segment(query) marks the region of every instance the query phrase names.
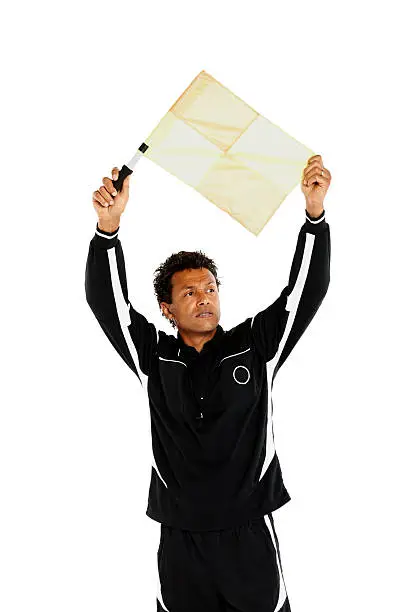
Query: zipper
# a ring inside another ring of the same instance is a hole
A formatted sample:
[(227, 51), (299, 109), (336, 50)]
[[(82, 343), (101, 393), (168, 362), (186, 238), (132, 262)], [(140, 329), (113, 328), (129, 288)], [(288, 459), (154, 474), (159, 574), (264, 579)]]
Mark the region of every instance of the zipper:
[[(239, 354), (245, 353), (249, 350), (251, 350), (250, 346), (248, 348), (244, 350), (222, 358), (220, 361), (218, 358), (215, 364), (210, 370), (208, 376), (208, 381), (210, 381), (210, 379), (214, 371), (219, 367), (223, 360), (229, 357), (232, 357)], [(200, 409), (200, 415), (195, 417), (196, 420), (202, 420), (204, 417), (203, 413)], [(191, 378), (189, 375), (190, 385), (190, 387), (194, 398), (194, 392), (192, 388), (192, 383)], [(204, 401), (204, 397), (206, 394), (204, 391), (204, 395), (199, 398)], [(207, 382), (207, 386), (205, 390), (206, 391), (209, 385)], [(186, 363), (187, 367), (188, 369), (188, 363), (187, 365)]]
[[(220, 364), (222, 360), (220, 361), (216, 360), (218, 361), (213, 365), (208, 374), (208, 382), (213, 373)], [(200, 415), (195, 417), (197, 421), (198, 420), (203, 420), (204, 416), (202, 411), (200, 411)], [(204, 401), (205, 392), (204, 395), (199, 398)], [(209, 385), (209, 383), (207, 383), (207, 388), (204, 390), (206, 391)], [(191, 377), (190, 379), (190, 387), (191, 385)], [(192, 389), (193, 394), (194, 396), (194, 392)]]

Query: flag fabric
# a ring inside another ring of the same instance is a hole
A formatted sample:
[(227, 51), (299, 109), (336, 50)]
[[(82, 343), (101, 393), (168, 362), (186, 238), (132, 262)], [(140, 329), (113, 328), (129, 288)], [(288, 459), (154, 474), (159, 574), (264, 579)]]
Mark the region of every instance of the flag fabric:
[(173, 105), (142, 145), (143, 156), (150, 159), (193, 188), (255, 235), (259, 234), (287, 196), (302, 179), (302, 172), (308, 160), (315, 152), (302, 144), (256, 111), (205, 71), (201, 71)]

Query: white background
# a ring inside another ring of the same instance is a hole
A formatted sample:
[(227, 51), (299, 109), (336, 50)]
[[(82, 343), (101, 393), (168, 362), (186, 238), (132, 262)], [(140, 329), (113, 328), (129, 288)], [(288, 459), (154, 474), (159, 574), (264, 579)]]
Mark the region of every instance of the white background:
[[(145, 516), (151, 467), (149, 413), (139, 381), (109, 343), (86, 302), (84, 288), (85, 262), (97, 220), (91, 196), (114, 166), (125, 164), (194, 77), (203, 69), (282, 129), (320, 154), (333, 179), (324, 204), (332, 243), (331, 284), (319, 311), (276, 378), (273, 392), (275, 442), (291, 501), (274, 514), (281, 550), (285, 581), (293, 612), (406, 609), (407, 492), (406, 295), (407, 151), (406, 32), (401, 3), (343, 2), (132, 2), (9, 3), (2, 13), (1, 211), (2, 239), (0, 483), (0, 609), (4, 612), (123, 612), (156, 610), (156, 561), (160, 524)], [(140, 161), (131, 180), (130, 200), (121, 222), (120, 237), (125, 255), (130, 301), (161, 330), (174, 333), (161, 314), (153, 293), (153, 271), (172, 251), (201, 249), (217, 263), (220, 277), (221, 324), (226, 330), (272, 303), (286, 284), (299, 230), (304, 221), (305, 200), (298, 185), (257, 238), (187, 185), (146, 159)]]

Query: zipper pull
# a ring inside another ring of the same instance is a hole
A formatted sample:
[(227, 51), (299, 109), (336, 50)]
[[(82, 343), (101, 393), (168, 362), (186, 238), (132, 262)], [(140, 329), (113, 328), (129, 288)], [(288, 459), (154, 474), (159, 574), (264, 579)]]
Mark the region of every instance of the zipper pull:
[[(203, 414), (201, 411), (200, 416), (197, 416), (196, 419), (201, 419), (203, 418)], [(205, 397), (200, 397), (201, 400), (205, 399), (203, 398)]]

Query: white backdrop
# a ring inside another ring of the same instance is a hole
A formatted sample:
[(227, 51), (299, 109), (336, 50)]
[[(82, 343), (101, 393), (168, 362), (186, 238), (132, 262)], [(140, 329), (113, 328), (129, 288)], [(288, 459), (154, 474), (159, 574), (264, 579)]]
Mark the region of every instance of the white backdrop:
[[(330, 288), (317, 314), (277, 376), (273, 389), (275, 442), (291, 501), (274, 514), (286, 585), (293, 612), (406, 609), (407, 492), (406, 295), (407, 153), (405, 34), (401, 3), (335, 2), (210, 2), (86, 2), (55, 3), (42, 1), (3, 8), (1, 45), (3, 93), (1, 99), (2, 243), (0, 473), (0, 609), (4, 612), (123, 612), (156, 610), (156, 562), (160, 525), (145, 515), (151, 466), (149, 413), (139, 381), (111, 346), (84, 299), (85, 260), (97, 220), (91, 196), (114, 167), (125, 163), (199, 71), (204, 69), (259, 112), (321, 155), (333, 178), (325, 203), (332, 248)], [(172, 251), (201, 249), (218, 264), (220, 279), (221, 324), (226, 330), (272, 303), (286, 285), (299, 229), (304, 222), (305, 200), (298, 185), (257, 238), (187, 185), (143, 158), (131, 178), (129, 203), (121, 221), (120, 237), (125, 255), (130, 301), (160, 329), (173, 334), (153, 297), (153, 271)]]

